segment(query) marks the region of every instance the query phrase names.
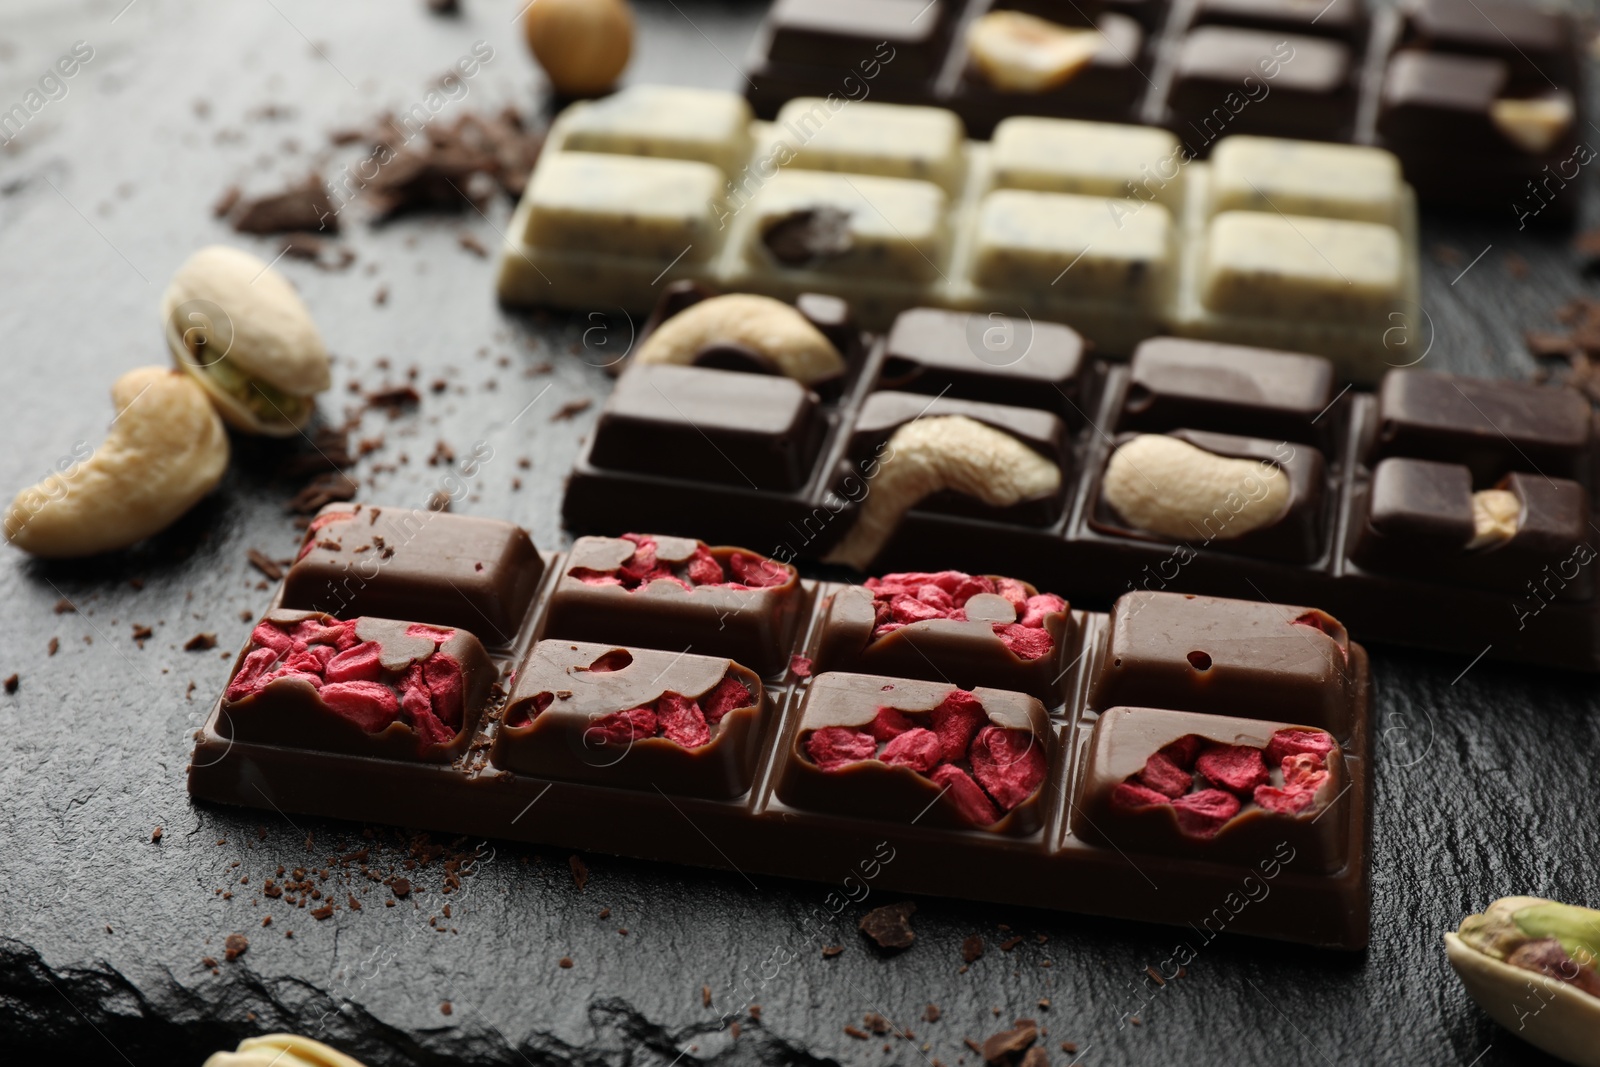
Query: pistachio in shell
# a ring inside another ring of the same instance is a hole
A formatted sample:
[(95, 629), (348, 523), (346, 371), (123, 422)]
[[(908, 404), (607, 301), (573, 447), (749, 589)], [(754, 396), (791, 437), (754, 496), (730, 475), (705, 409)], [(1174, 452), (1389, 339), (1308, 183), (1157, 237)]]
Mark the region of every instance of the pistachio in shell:
[(308, 421), (314, 409), (314, 395), (330, 387), (329, 355), (310, 313), (286, 278), (264, 261), (240, 249), (217, 245), (199, 249), (177, 270), (162, 298), (161, 312), (174, 362), (198, 381), (226, 421), (238, 430), (272, 436), (292, 436)]
[(1577, 1067), (1600, 1067), (1600, 973), (1600, 911), (1532, 897), (1508, 897), (1495, 901), (1483, 914), (1466, 917), (1457, 932), (1445, 934), (1447, 957), (1472, 997), (1493, 1019), (1527, 1042)]

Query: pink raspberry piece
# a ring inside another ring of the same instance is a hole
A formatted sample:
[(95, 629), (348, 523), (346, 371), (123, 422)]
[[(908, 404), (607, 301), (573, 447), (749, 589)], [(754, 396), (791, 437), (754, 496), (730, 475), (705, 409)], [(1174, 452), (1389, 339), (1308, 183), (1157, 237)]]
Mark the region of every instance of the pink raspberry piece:
[(1043, 746), (1030, 731), (1017, 729), (1007, 729), (991, 725), (980, 730), (972, 743), (970, 757), (974, 777), (1002, 810), (1011, 811), (1037, 792), (1045, 774), (1046, 762)]
[(964, 575), (962, 580), (950, 594), (952, 600), (956, 606), (961, 607), (973, 596), (982, 593), (994, 594), (995, 590), (994, 582), (983, 576)]
[(381, 675), (380, 646), (376, 641), (368, 641), (355, 646), (334, 656), (327, 664), (324, 670), (324, 677), (330, 682), (359, 681), (377, 681)]
[(1197, 735), (1190, 734), (1173, 741), (1161, 749), (1160, 753), (1184, 770), (1193, 770), (1203, 740)]
[(889, 741), (916, 727), (915, 723), (908, 717), (897, 709), (886, 706), (880, 706), (873, 721), (867, 728), (874, 738), (881, 741)]
[(1270, 776), (1260, 750), (1249, 746), (1221, 745), (1209, 745), (1203, 749), (1196, 762), (1196, 771), (1210, 782), (1238, 795), (1249, 796), (1257, 786), (1268, 783)]
[(312, 645), (301, 651), (294, 652), (284, 660), (284, 670), (312, 674), (321, 679), (327, 665), (335, 654), (335, 649), (328, 645)]
[(944, 796), (953, 803), (962, 818), (975, 827), (987, 827), (999, 820), (1000, 814), (991, 801), (967, 773), (952, 764), (944, 763), (937, 766), (930, 775), (931, 779), (945, 790)]
[(915, 728), (898, 735), (888, 742), (879, 758), (883, 762), (891, 765), (908, 767), (914, 770), (925, 773), (932, 770), (940, 761), (942, 751), (938, 737), (931, 730)]
[(1275, 732), (1265, 750), (1266, 759), (1276, 767), (1287, 756), (1303, 753), (1315, 755), (1325, 760), (1336, 745), (1332, 736), (1322, 730), (1285, 729)]
[(954, 688), (943, 702), (931, 711), (932, 728), (940, 739), (945, 760), (958, 761), (966, 758), (968, 749), (975, 734), (988, 721), (981, 705), (971, 692)]
[(407, 627), (406, 636), (431, 640), (437, 645), (441, 644), (453, 637), (455, 632), (453, 629), (435, 627), (430, 625), (413, 623)]
[(454, 732), (441, 721), (431, 700), (425, 678), (425, 668), (419, 664), (412, 664), (406, 671), (400, 682), (400, 705), (414, 733), (426, 744), (445, 744), (453, 739)]
[(1297, 787), (1279, 787), (1265, 785), (1255, 788), (1253, 795), (1254, 802), (1267, 811), (1279, 814), (1294, 815), (1304, 811), (1311, 806), (1315, 798), (1315, 790)]
[(578, 567), (570, 569), (568, 575), (577, 579), (586, 584), (598, 586), (622, 586), (624, 581), (611, 572), (604, 572), (584, 567)]
[(697, 748), (710, 742), (710, 730), (703, 713), (697, 702), (678, 694), (666, 693), (657, 701), (657, 716), (662, 736), (685, 748)]
[(1328, 775), (1323, 758), (1315, 753), (1299, 753), (1284, 757), (1281, 764), (1285, 785), (1289, 787), (1304, 787), (1317, 788), (1327, 779)]
[(272, 622), (262, 622), (255, 627), (251, 635), (251, 642), (280, 655), (288, 654), (293, 649), (293, 640), (291, 636)]
[(264, 683), (264, 677), (278, 660), (278, 654), (271, 647), (261, 647), (253, 650), (246, 655), (234, 677), (226, 689), (225, 698), (230, 701), (239, 700), (259, 690)]
[(640, 707), (631, 710), (612, 713), (593, 719), (583, 735), (585, 745), (627, 745), (636, 740), (656, 736), (659, 724), (655, 711), (649, 707)]
[(1025, 615), (1029, 593), (1026, 586), (1020, 581), (1009, 578), (998, 578), (996, 582), (995, 592), (1003, 597), (1011, 603), (1019, 618)]
[(735, 551), (729, 558), (729, 567), (738, 582), (752, 588), (767, 588), (782, 585), (790, 579), (787, 568), (773, 560), (750, 554)]
[(1242, 803), (1236, 795), (1219, 789), (1205, 789), (1179, 798), (1171, 802), (1177, 813), (1177, 820), (1180, 830), (1188, 836), (1204, 838), (1214, 837), (1240, 809)]
[(454, 657), (442, 652), (437, 652), (422, 663), (422, 673), (434, 712), (441, 721), (453, 729), (459, 728), (463, 720), (464, 702), (464, 684), (462, 667)]
[(809, 658), (796, 654), (791, 656), (790, 665), (791, 672), (798, 678), (810, 678), (813, 672), (813, 661)]
[(806, 742), (806, 751), (814, 763), (822, 770), (831, 771), (853, 763), (874, 758), (878, 743), (869, 733), (845, 727), (826, 727), (812, 733)]
[(915, 590), (914, 597), (920, 602), (936, 610), (943, 616), (947, 616), (956, 606), (950, 594), (936, 584), (926, 583)]
[(394, 692), (384, 685), (374, 682), (355, 681), (326, 684), (319, 690), (323, 702), (332, 710), (369, 733), (380, 731), (392, 723), (399, 715), (399, 702)]
[(1177, 798), (1189, 792), (1193, 781), (1192, 775), (1181, 767), (1163, 752), (1157, 752), (1148, 759), (1143, 769), (1137, 777), (1142, 784), (1168, 797)]
[(1040, 594), (1027, 598), (1025, 608), (1020, 614), (1019, 622), (1022, 626), (1035, 628), (1042, 627), (1046, 616), (1050, 614), (1065, 611), (1067, 606), (1062, 598), (1053, 594)]
[(907, 624), (941, 618), (943, 613), (937, 608), (926, 604), (910, 595), (902, 595), (894, 599), (890, 605), (892, 620), (902, 624)]
[(1127, 781), (1117, 784), (1110, 795), (1110, 805), (1115, 811), (1135, 811), (1154, 806), (1168, 805), (1172, 803), (1171, 798), (1136, 782)]
[(649, 579), (657, 569), (657, 551), (655, 539), (646, 535), (625, 534), (624, 539), (633, 542), (636, 546), (633, 554), (619, 568), (625, 584), (632, 585), (641, 584)]
[(697, 544), (694, 554), (687, 566), (686, 571), (690, 582), (695, 585), (715, 585), (724, 583), (726, 578), (723, 568), (704, 544)]
[(755, 699), (745, 684), (735, 677), (730, 675), (723, 678), (716, 687), (700, 698), (700, 704), (706, 721), (713, 724), (719, 723), (729, 712), (755, 704)]
[(1015, 623), (1009, 624), (995, 623), (992, 629), (1007, 648), (1020, 659), (1031, 661), (1039, 659), (1048, 654), (1053, 646), (1053, 640), (1047, 630)]

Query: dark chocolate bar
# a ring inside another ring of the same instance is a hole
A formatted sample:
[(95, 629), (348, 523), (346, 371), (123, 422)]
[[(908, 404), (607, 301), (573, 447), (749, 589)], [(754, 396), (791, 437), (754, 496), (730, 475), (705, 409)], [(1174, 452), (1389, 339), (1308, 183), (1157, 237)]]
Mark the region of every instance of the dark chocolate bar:
[[(1405, 369), (1391, 370), (1375, 394), (1337, 389), (1329, 362), (1319, 357), (1170, 338), (1147, 340), (1124, 367), (1084, 359), (1073, 332), (1055, 324), (920, 309), (904, 313), (884, 337), (863, 340), (864, 355), (831, 400), (815, 396), (816, 458), (781, 490), (758, 488), (658, 456), (610, 463), (609, 408), (570, 478), (563, 517), (576, 532), (616, 533), (646, 527), (755, 545), (780, 560), (815, 559), (875, 572), (956, 567), (977, 574), (1005, 573), (1101, 608), (1132, 589), (1163, 589), (1319, 605), (1345, 621), (1359, 639), (1600, 671), (1600, 622), (1588, 562), (1595, 557), (1593, 488), (1599, 447), (1589, 403), (1571, 390)], [(1031, 333), (1033, 348), (996, 355), (982, 342), (986, 331)], [(729, 396), (760, 375), (700, 370), (726, 379)], [(871, 620), (865, 604), (851, 613), (857, 645)], [(686, 439), (696, 429), (685, 421), (662, 433)], [(1004, 687), (1034, 691), (1021, 679)]]
[[(1397, 7), (1347, 0), (1143, 0), (1077, 5), (1045, 0), (938, 0), (920, 17), (894, 0), (855, 4), (778, 0), (758, 35), (746, 64), (750, 102), (759, 116), (770, 117), (795, 96), (839, 96), (948, 107), (962, 117), (971, 136), (987, 138), (1001, 120), (1016, 115), (1140, 122), (1172, 129), (1190, 155), (1206, 156), (1220, 136), (1245, 132), (1380, 145), (1401, 157), (1407, 179), (1427, 203), (1512, 214), (1521, 222), (1569, 224), (1576, 208), (1578, 171), (1594, 156), (1583, 137), (1586, 94), (1581, 45), (1586, 36), (1580, 17), (1510, 0), (1407, 0)], [(1093, 59), (1065, 81), (1032, 91), (997, 90), (971, 60), (967, 37), (980, 18), (1004, 11), (1022, 12), (1067, 30), (1098, 27), (1102, 42)]]
[[(512, 639), (489, 646), (436, 620), (454, 606), (434, 595), (424, 572), (434, 550), (419, 540), (395, 542), (390, 591), (408, 622), (283, 610), (290, 575), (236, 663), (234, 677), (197, 738), (188, 773), (191, 795), (204, 800), (498, 837), (771, 875), (828, 880), (866, 863), (883, 888), (1178, 924), (1345, 949), (1366, 945), (1370, 912), (1371, 753), (1369, 672), (1365, 652), (1318, 610), (1164, 593), (1130, 593), (1107, 616), (1074, 610), (1060, 597), (1008, 577), (950, 571), (890, 574), (861, 586), (796, 580), (791, 569), (753, 552), (644, 533), (620, 540), (585, 539), (569, 552), (496, 572), (499, 594), (533, 580), (539, 590)], [(1228, 902), (1256, 881), (1273, 887), (1242, 912)], [(475, 520), (507, 542), (519, 539), (511, 524)], [(395, 523), (422, 517), (383, 507)]]

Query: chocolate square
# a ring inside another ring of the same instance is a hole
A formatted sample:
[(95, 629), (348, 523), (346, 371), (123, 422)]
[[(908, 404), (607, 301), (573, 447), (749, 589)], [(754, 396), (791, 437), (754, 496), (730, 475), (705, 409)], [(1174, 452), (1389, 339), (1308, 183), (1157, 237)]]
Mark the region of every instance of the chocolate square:
[[(1078, 795), (1072, 810), (1072, 829), (1077, 836), (1124, 851), (1248, 865), (1275, 854), (1301, 871), (1332, 874), (1346, 866), (1350, 810), (1355, 802), (1347, 798), (1351, 778), (1340, 746), (1324, 734), (1319, 745), (1332, 744), (1332, 750), (1320, 755), (1319, 785), (1298, 795), (1286, 785), (1285, 740), (1323, 734), (1320, 730), (1284, 723), (1121, 705), (1104, 711), (1094, 724)], [(1225, 769), (1227, 756), (1247, 755), (1242, 749), (1262, 751), (1261, 766), (1248, 776), (1236, 770), (1213, 781), (1203, 772), (1213, 757)], [(1226, 803), (1221, 812), (1200, 803), (1189, 807), (1196, 800)], [(1145, 782), (1157, 783), (1178, 796), (1163, 795)], [(1285, 793), (1304, 808), (1288, 811)], [(1261, 787), (1229, 788), (1262, 778)]]
[(1350, 667), (1351, 645), (1343, 626), (1324, 612), (1311, 608), (1161, 592), (1135, 592), (1119, 597), (1111, 613), (1107, 646), (1090, 691), (1090, 707), (1104, 709), (1119, 705), (1151, 707), (1277, 721), (1291, 707), (1297, 719), (1348, 741), (1356, 680)]
[(1387, 374), (1378, 393), (1376, 432), (1366, 451), (1370, 463), (1384, 457), (1401, 456), (1462, 464), (1472, 472), (1474, 488), (1489, 488), (1511, 470), (1586, 481), (1593, 442), (1593, 416), (1588, 401), (1574, 391), (1518, 382), (1481, 379), (1404, 368)]
[[(764, 725), (766, 703), (761, 682), (752, 671), (724, 658), (561, 640), (542, 640), (533, 647), (520, 667), (491, 750), (493, 765), (512, 772), (565, 781), (602, 783), (626, 788), (721, 800), (748, 793), (755, 772), (756, 752)], [(704, 742), (688, 746), (673, 738), (675, 730), (687, 729), (682, 705), (692, 702)], [(742, 686), (746, 693), (725, 707), (716, 723), (708, 713), (723, 685)]]
[(1282, 34), (1300, 34), (1341, 38), (1354, 44), (1364, 39), (1369, 23), (1368, 14), (1363, 0), (1198, 0), (1194, 10), (1193, 25), (1227, 25)]
[[(825, 673), (814, 677), (800, 708), (798, 725), (781, 750), (775, 790), (782, 801), (797, 808), (888, 822), (1020, 836), (1035, 833), (1044, 820), (1041, 798), (1050, 781), (1055, 745), (1045, 708), (1037, 699), (1018, 693), (980, 687), (967, 694), (948, 683), (894, 679), (876, 675)], [(998, 770), (1037, 776), (1037, 784), (1025, 799), (1006, 810), (992, 794), (994, 780), (980, 768), (973, 749), (982, 747), (987, 727), (1030, 735), (1002, 761)], [(882, 762), (896, 758), (888, 730), (905, 727), (937, 733), (943, 748), (947, 730), (956, 740), (937, 759), (956, 768), (964, 779), (941, 782), (912, 766)], [(823, 730), (841, 730), (854, 741), (894, 716), (898, 711), (900, 727), (878, 727), (880, 735), (862, 746), (876, 751), (827, 770), (816, 761), (812, 737)], [(949, 707), (953, 692), (958, 702), (970, 698), (982, 712), (963, 742), (958, 727), (936, 723), (937, 709)], [(976, 823), (961, 802), (976, 789), (978, 800), (1000, 816), (991, 823)], [(884, 708), (892, 713), (880, 720)]]
[[(1016, 114), (1118, 121), (1128, 121), (1149, 83), (1141, 69), (1146, 47), (1146, 29), (1133, 15), (1108, 11), (1097, 16), (1092, 23), (1102, 36), (1091, 61), (1061, 85), (1035, 93), (997, 90), (968, 62), (953, 90), (958, 108), (973, 116), (974, 136), (987, 131), (1004, 118)], [(1061, 17), (1061, 12), (1041, 16), (1052, 22), (1082, 28), (1088, 11), (1068, 8), (1071, 17)], [(1020, 6), (1035, 15), (1026, 5), (998, 3), (996, 9)]]
[(1180, 45), (1168, 102), (1178, 134), (1192, 146), (1203, 146), (1226, 133), (1260, 133), (1314, 139), (1342, 139), (1353, 121), (1356, 103), (1350, 47), (1341, 42), (1321, 38), (1203, 25), (1191, 31)]
[(1442, 52), (1494, 57), (1504, 60), (1512, 69), (1515, 83), (1547, 88), (1552, 81), (1565, 86), (1573, 80), (1578, 31), (1569, 14), (1542, 9), (1532, 3), (1499, 0), (1407, 0), (1401, 6), (1404, 19), (1402, 46)]
[(500, 520), (395, 507), (337, 503), (325, 506), (310, 525), (298, 557), (285, 576), (281, 607), (326, 612), (344, 618), (369, 615), (467, 629), (489, 645), (507, 644), (515, 636), (542, 577), (545, 565), (524, 529)]
[(1120, 431), (1165, 431), (1181, 427), (1295, 441), (1328, 449), (1341, 418), (1328, 410), (1335, 397), (1333, 366), (1323, 357), (1217, 343), (1165, 337), (1146, 340), (1135, 349), (1129, 368), (1126, 391), (1115, 428)]
[(899, 314), (887, 337), (877, 388), (1049, 410), (1079, 425), (1086, 417), (1082, 384), (1084, 341), (1077, 332), (1062, 324), (996, 314), (985, 315), (919, 307)]
[(889, 82), (910, 82), (926, 79), (936, 71), (944, 38), (945, 14), (941, 0), (776, 0), (768, 15), (771, 38), (766, 57), (773, 63), (861, 70), (860, 64), (876, 61), (879, 78)]
[[(926, 619), (904, 624), (874, 636), (879, 626), (873, 590), (858, 585), (837, 591), (824, 610), (815, 665), (818, 671), (849, 671), (953, 683), (967, 689), (982, 686), (1026, 692), (1050, 703), (1056, 702), (1065, 659), (1077, 635), (1069, 606), (1045, 615), (1038, 629), (1049, 637), (1049, 648), (1041, 655), (1021, 655), (1035, 651), (1020, 640), (1008, 645), (1000, 630), (1018, 623), (1018, 611), (1004, 596), (980, 592), (964, 602), (965, 619)], [(1030, 598), (1039, 592), (1033, 586), (1019, 583)], [(996, 576), (984, 576), (993, 583), (1003, 580)]]
[[(604, 537), (578, 537), (568, 555), (551, 596), (543, 636), (581, 641), (615, 640), (622, 644), (727, 657), (763, 676), (786, 669), (807, 599), (794, 568), (736, 548), (710, 548), (692, 539), (653, 535), (654, 558), (681, 576), (619, 585), (631, 577), (621, 570), (637, 555), (636, 545), (628, 540)], [(709, 555), (723, 570), (724, 585), (695, 581), (696, 569), (689, 564), (698, 556)], [(762, 586), (746, 585), (739, 575), (751, 569)], [(745, 561), (736, 572), (731, 565), (736, 555)]]
[(631, 366), (620, 376), (599, 417), (590, 459), (596, 466), (757, 489), (796, 489), (807, 483), (821, 440), (822, 423), (816, 394), (790, 378), (664, 364)]

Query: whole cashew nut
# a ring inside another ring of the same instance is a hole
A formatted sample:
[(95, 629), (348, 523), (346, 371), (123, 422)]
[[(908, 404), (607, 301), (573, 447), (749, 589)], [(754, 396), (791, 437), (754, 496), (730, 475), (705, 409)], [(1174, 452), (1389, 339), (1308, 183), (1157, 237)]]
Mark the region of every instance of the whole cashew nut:
[(906, 513), (926, 496), (943, 489), (952, 489), (975, 497), (996, 508), (1053, 495), (1061, 487), (1061, 468), (1012, 436), (965, 416), (952, 415), (923, 418), (902, 425), (891, 437), (880, 470), (863, 503), (855, 525), (824, 561), (847, 564), (864, 571), (888, 542)]
[(844, 370), (844, 359), (830, 341), (796, 309), (774, 298), (749, 294), (728, 294), (704, 299), (666, 320), (644, 341), (635, 357), (639, 362), (690, 364), (705, 347), (722, 343), (743, 346), (766, 358), (784, 375), (808, 384), (837, 375)]
[(149, 366), (125, 373), (113, 386), (112, 395), (117, 412), (105, 441), (86, 458), (18, 493), (4, 517), (7, 540), (33, 555), (48, 558), (81, 557), (124, 548), (163, 530), (218, 485), (231, 454), (224, 426), (201, 387), (181, 371)]
[(202, 1067), (364, 1067), (359, 1061), (313, 1039), (291, 1034), (270, 1034), (242, 1040), (235, 1052), (217, 1052), (207, 1059)]
[[(1134, 528), (1178, 539), (1202, 537), (1208, 540), (1229, 540), (1277, 522), (1288, 511), (1292, 496), (1288, 477), (1274, 464), (1216, 455), (1172, 436), (1143, 433), (1117, 448), (1107, 465), (1102, 486), (1102, 497), (1121, 518)], [(1227, 518), (1215, 532), (1218, 513)]]

